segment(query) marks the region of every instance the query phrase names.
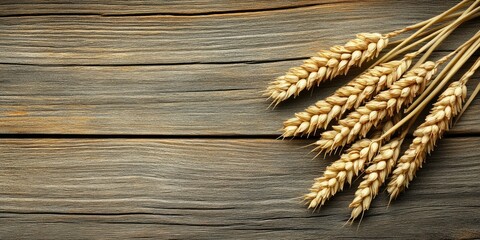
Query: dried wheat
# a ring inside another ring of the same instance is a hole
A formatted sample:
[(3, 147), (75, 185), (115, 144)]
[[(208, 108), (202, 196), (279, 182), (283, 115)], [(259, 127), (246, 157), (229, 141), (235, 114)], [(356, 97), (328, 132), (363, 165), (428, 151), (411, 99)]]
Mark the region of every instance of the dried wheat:
[(378, 124), (381, 120), (387, 116), (392, 116), (398, 112), (402, 107), (412, 102), (414, 97), (418, 94), (422, 92), (428, 82), (435, 73), (437, 68), (437, 64), (433, 62), (428, 61), (409, 71), (399, 80), (394, 83), (388, 90), (383, 91), (374, 97), (374, 99), (357, 108), (345, 118), (338, 121), (339, 125), (332, 126), (333, 130), (329, 131), (323, 132), (320, 139), (314, 144), (318, 145), (315, 149), (329, 152), (339, 147), (350, 143), (359, 136), (365, 136), (372, 127)]
[(377, 156), (372, 161), (370, 166), (365, 170), (365, 174), (355, 194), (355, 198), (349, 206), (352, 210), (350, 219), (353, 221), (365, 211), (369, 209), (372, 200), (376, 197), (381, 186), (385, 181), (386, 178), (390, 173), (399, 155), (401, 144), (403, 140), (403, 137), (398, 137), (385, 144), (381, 147)]
[(378, 143), (374, 142), (370, 139), (361, 139), (352, 145), (339, 159), (328, 166), (322, 177), (315, 179), (315, 182), (312, 186), (309, 193), (304, 196), (304, 198), (309, 204), (308, 208), (315, 208), (324, 205), (325, 202), (337, 192), (343, 189), (345, 182), (351, 183), (353, 177), (357, 175), (363, 169), (365, 162), (369, 161), (374, 155), (378, 149)]
[(395, 122), (399, 120), (398, 118), (394, 118), (394, 119), (386, 121), (376, 132), (372, 134), (371, 139), (367, 138), (359, 140), (352, 145), (340, 158), (327, 167), (322, 177), (316, 178), (308, 194), (304, 195), (304, 199), (307, 203), (309, 208), (316, 208), (323, 205), (331, 197), (343, 189), (345, 182), (351, 183), (354, 176), (358, 175), (360, 171), (364, 169), (365, 163), (368, 163), (376, 154), (380, 146), (381, 142), (371, 140), (379, 136), (388, 129), (392, 127)]
[(294, 118), (286, 120), (282, 129), (284, 138), (293, 136), (313, 133), (319, 128), (326, 128), (331, 120), (339, 117), (348, 110), (358, 106), (382, 90), (386, 87), (390, 87), (394, 82), (398, 80), (409, 67), (414, 56), (413, 54), (408, 54), (401, 60), (397, 60), (378, 65), (367, 71), (344, 86), (340, 88), (332, 95), (323, 100), (318, 101), (314, 105), (310, 106), (303, 112), (296, 113)]
[(331, 47), (330, 50), (322, 50), (318, 52), (318, 56), (314, 56), (307, 60), (299, 67), (294, 67), (288, 70), (286, 74), (269, 83), (265, 95), (272, 99), (273, 103), (277, 104), (287, 99), (292, 96), (297, 96), (303, 89), (308, 89), (321, 82), (335, 77), (342, 74), (346, 74), (351, 66), (359, 66), (364, 62), (378, 55), (382, 49), (384, 49), (388, 43), (388, 37), (378, 33), (359, 33), (356, 39), (351, 40), (342, 46), (338, 45)]
[(401, 191), (408, 187), (409, 182), (413, 179), (416, 172), (422, 165), (427, 153), (429, 153), (433, 148), (436, 142), (449, 127), (449, 124), (454, 116), (456, 116), (461, 109), (464, 100), (466, 96), (466, 87), (464, 82), (460, 81), (457, 81), (450, 84), (448, 88), (442, 93), (427, 117), (426, 116), (425, 122), (418, 127), (414, 133), (415, 138), (413, 140), (409, 148), (399, 160), (393, 173), (390, 181), (386, 190), (390, 193), (390, 199), (395, 199)]

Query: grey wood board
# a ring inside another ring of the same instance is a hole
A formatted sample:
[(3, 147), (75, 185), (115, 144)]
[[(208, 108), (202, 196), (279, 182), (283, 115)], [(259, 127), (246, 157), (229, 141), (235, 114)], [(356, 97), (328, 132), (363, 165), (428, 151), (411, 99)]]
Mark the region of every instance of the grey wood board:
[(383, 191), (366, 214), (360, 226), (342, 227), (349, 215), (348, 204), (353, 198), (355, 186), (340, 193), (317, 213), (311, 213), (300, 204), (299, 197), (306, 192), (315, 177), (319, 176), (325, 167), (336, 156), (313, 160), (307, 154), (310, 149), (302, 148), (307, 140), (281, 141), (266, 139), (2, 139), (0, 157), (2, 164), (0, 171), (0, 239), (48, 238), (53, 239), (76, 238), (122, 238), (145, 237), (180, 239), (199, 238), (302, 238), (389, 238), (396, 237), (405, 239), (420, 238), (433, 239), (480, 238), (479, 222), (480, 218), (478, 165), (480, 137), (443, 138), (407, 191), (387, 208), (388, 200)]
[[(0, 133), (97, 134), (194, 135), (278, 135), (282, 122), (316, 101), (325, 98), (354, 76), (355, 72), (348, 76), (326, 83), (312, 92), (306, 92), (296, 99), (287, 101), (273, 110), (267, 108), (269, 104), (259, 92), (266, 88), (267, 83), (282, 71), (295, 63), (291, 61), (255, 64), (226, 64), (200, 65), (97, 67), (90, 66), (62, 67), (0, 65)], [(480, 133), (480, 105), (477, 97), (460, 121), (450, 132), (451, 134)], [(473, 90), (478, 81), (478, 76), (469, 81), (469, 89)]]
[[(407, 3), (375, 1), (356, 3), (345, 1), (327, 4), (298, 2), (285, 8), (285, 0), (273, 3), (260, 1), (242, 3), (202, 1), (197, 8), (186, 8), (192, 1), (166, 2), (143, 1), (143, 7), (122, 1), (114, 3), (89, 1), (78, 4), (15, 1), (3, 1), (0, 7), (6, 15), (0, 18), (0, 133), (99, 134), (202, 135), (275, 135), (283, 120), (292, 116), (296, 112), (331, 93), (354, 75), (326, 84), (309, 98), (307, 93), (273, 111), (265, 110), (268, 105), (260, 95), (268, 82), (319, 49), (344, 42), (358, 32), (396, 29), (434, 15), (453, 5), (454, 1), (442, 4), (432, 1), (421, 2), (429, 11), (417, 7), (420, 3)], [(451, 133), (479, 133), (477, 100)], [(438, 55), (454, 48), (478, 28), (478, 23), (473, 21), (461, 27), (461, 33), (457, 33), (440, 47)], [(365, 17), (368, 11), (377, 13), (377, 18)], [(158, 14), (151, 15), (144, 13), (147, 8)], [(166, 9), (174, 9), (175, 13), (166, 14)], [(39, 15), (32, 14), (36, 8)]]
[[(0, 4), (5, 11), (1, 12), (0, 16), (50, 15), (63, 14), (95, 14), (105, 16), (117, 16), (137, 14), (149, 15), (153, 14), (162, 15), (176, 15), (180, 16), (199, 15), (228, 14), (239, 14), (252, 12), (273, 11), (280, 11), (285, 9), (300, 8), (307, 8), (317, 5), (337, 5), (339, 1), (332, 0), (328, 1), (324, 0), (301, 0), (292, 2), (288, 0), (267, 1), (249, 0), (240, 1), (230, 0), (217, 1), (213, 0), (184, 0), (180, 1), (158, 0), (124, 0), (110, 1), (88, 0), (79, 2), (63, 1), (46, 1), (38, 0), (34, 1), (16, 0), (5, 0)], [(351, 4), (356, 1), (350, 1)], [(453, 5), (453, 2), (447, 5)]]
[[(82, 15), (57, 15), (14, 17), (0, 17), (0, 63), (18, 64), (59, 65), (132, 65), (214, 63), (228, 63), (262, 61), (277, 61), (311, 56), (321, 48), (327, 48), (335, 44), (343, 44), (360, 32), (381, 32), (386, 33), (429, 18), (443, 11), (453, 4), (439, 4), (434, 1), (427, 1), (420, 3), (413, 1), (409, 4), (399, 1), (368, 1), (363, 3), (340, 2), (335, 4), (313, 6), (307, 9), (299, 8), (243, 14), (229, 14), (198, 16), (135, 16), (113, 17)], [(447, 41), (441, 50), (451, 50), (476, 32), (478, 28), (477, 20), (462, 28), (462, 32)], [(425, 8), (417, 6), (425, 4)]]
[[(313, 141), (307, 140), (277, 141), (272, 139), (283, 120), (317, 100), (327, 96), (360, 71), (325, 84), (320, 88), (283, 104), (274, 110), (265, 110), (269, 103), (259, 94), (269, 81), (320, 49), (345, 42), (359, 32), (387, 32), (428, 18), (454, 5), (457, 1), (310, 1), (211, 1), (207, 0), (167, 1), (56, 1), (5, 0), (0, 2), (0, 135), (0, 156), (0, 239), (108, 239), (115, 238), (210, 239), (379, 238), (426, 239), (480, 238), (478, 159), (480, 107), (478, 97), (461, 120), (440, 143), (406, 193), (387, 208), (388, 200), (384, 192), (376, 200), (360, 226), (343, 226), (349, 215), (348, 204), (353, 198), (354, 186), (339, 194), (317, 213), (312, 213), (299, 204), (299, 197), (307, 191), (313, 181), (336, 156), (313, 160), (308, 148), (300, 148)], [(478, 19), (464, 25), (440, 46), (434, 57), (446, 54), (478, 30)], [(15, 138), (17, 134), (55, 134), (36, 138)], [(479, 81), (476, 75), (470, 83), (470, 88)]]

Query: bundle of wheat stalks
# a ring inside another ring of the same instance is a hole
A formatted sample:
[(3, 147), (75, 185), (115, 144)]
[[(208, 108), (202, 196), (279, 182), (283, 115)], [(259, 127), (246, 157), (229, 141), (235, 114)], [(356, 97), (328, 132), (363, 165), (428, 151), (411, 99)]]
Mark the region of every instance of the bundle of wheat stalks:
[[(369, 209), (371, 202), (377, 195), (381, 186), (388, 180), (387, 189), (391, 200), (395, 199), (410, 183), (426, 158), (426, 154), (433, 150), (436, 142), (451, 125), (454, 118), (459, 118), (478, 92), (480, 87), (479, 83), (464, 106), (467, 93), (466, 83), (480, 65), (480, 58), (458, 80), (450, 82), (452, 78), (480, 46), (480, 31), (455, 50), (438, 59), (430, 60), (431, 54), (455, 29), (463, 23), (478, 16), (480, 10), (479, 1), (465, 0), (455, 6), (432, 18), (408, 27), (385, 34), (375, 33), (361, 33), (343, 45), (334, 46), (327, 50), (318, 51), (318, 55), (306, 60), (301, 66), (289, 69), (287, 73), (270, 82), (265, 94), (275, 106), (284, 101), (337, 76), (347, 74), (349, 70), (377, 57), (388, 46), (396, 45), (374, 63), (364, 72), (334, 92), (331, 96), (317, 102), (283, 123), (282, 137), (309, 136), (321, 132), (320, 139), (313, 144), (317, 153), (330, 153), (344, 147), (349, 148), (323, 172), (323, 176), (316, 178), (310, 192), (303, 197), (309, 208), (316, 210), (339, 191), (343, 189), (346, 182), (351, 183), (355, 176), (363, 174), (363, 178), (350, 205), (351, 215), (349, 221), (353, 221)], [(401, 146), (409, 130), (414, 124), (416, 118), (435, 96), (439, 96), (425, 119), (413, 132), (413, 139), (406, 151), (401, 155)], [(392, 42), (391, 39), (416, 29), (416, 31), (408, 37)]]

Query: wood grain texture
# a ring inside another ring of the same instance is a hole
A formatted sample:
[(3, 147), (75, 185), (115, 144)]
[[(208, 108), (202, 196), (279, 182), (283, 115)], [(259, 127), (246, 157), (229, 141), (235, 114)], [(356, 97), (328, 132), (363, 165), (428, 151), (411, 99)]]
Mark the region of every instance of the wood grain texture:
[(240, 2), (232, 0), (219, 1), (205, 0), (187, 0), (179, 1), (157, 0), (130, 0), (109, 1), (89, 0), (80, 2), (33, 0), (26, 1), (22, 0), (5, 0), (0, 4), (5, 11), (1, 12), (0, 16), (47, 15), (70, 14), (95, 14), (104, 16), (135, 15), (142, 14), (146, 15), (150, 14), (163, 15), (203, 15), (226, 14), (256, 12), (300, 8), (306, 8), (317, 5), (334, 4), (340, 2), (337, 0), (332, 0), (328, 1), (322, 0), (301, 0), (293, 2), (288, 0), (268, 1), (245, 0)]
[[(150, 1), (127, 3), (121, 1), (114, 4), (101, 4), (96, 1), (88, 1), (83, 4), (68, 4), (60, 2), (28, 1), (2, 1), (0, 23), (0, 133), (91, 134), (207, 135), (277, 135), (282, 121), (319, 99), (326, 97), (355, 74), (324, 85), (309, 98), (308, 93), (293, 101), (288, 102), (274, 111), (266, 110), (268, 104), (260, 94), (268, 82), (319, 49), (344, 42), (358, 32), (393, 30), (432, 16), (456, 3), (437, 4), (433, 0), (409, 4), (381, 1), (368, 1), (354, 4), (346, 1), (325, 4), (300, 2), (290, 5), (283, 1), (273, 3), (260, 1), (235, 4), (229, 2), (201, 1), (198, 8), (188, 7), (193, 1), (154, 2)], [(478, 104), (473, 104), (460, 123), (451, 133), (480, 133)], [(461, 32), (456, 34), (441, 46), (437, 56), (453, 48), (477, 30), (479, 23), (474, 21), (461, 27)], [(368, 12), (376, 12), (376, 18), (364, 17)], [(145, 16), (146, 9), (159, 14)], [(178, 15), (164, 14), (172, 10)], [(429, 9), (418, 8), (419, 3)], [(38, 8), (38, 15), (33, 14)]]
[(384, 193), (376, 200), (357, 231), (356, 227), (342, 227), (349, 215), (347, 205), (353, 198), (354, 187), (340, 194), (317, 213), (311, 213), (300, 205), (298, 199), (333, 158), (312, 161), (306, 154), (309, 150), (298, 148), (305, 145), (306, 141), (280, 141), (265, 139), (169, 139), (159, 140), (137, 139), (5, 139), (0, 142), (2, 165), (0, 172), (0, 239), (47, 238), (51, 239), (80, 238), (123, 238), (144, 237), (185, 239), (226, 238), (296, 238), (385, 238), (396, 237), (406, 239), (418, 238), (429, 239), (480, 238), (478, 224), (480, 217), (478, 165), (478, 152), (465, 149), (480, 149), (480, 137), (443, 139), (407, 191), (387, 209), (387, 199)]
[[(441, 12), (454, 4), (437, 4), (433, 1), (424, 1), (420, 3), (410, 4), (377, 0), (354, 4), (350, 2), (313, 6), (308, 8), (296, 8), (277, 11), (253, 12), (246, 14), (228, 14), (197, 16), (139, 16), (107, 17), (95, 15), (56, 15), (16, 17), (0, 17), (0, 63), (34, 64), (45, 65), (82, 65), (183, 64), (204, 63), (228, 63), (262, 61), (274, 61), (309, 57), (321, 48), (329, 47), (334, 44), (343, 44), (360, 32), (385, 32), (392, 31), (431, 17)], [(453, 41), (449, 40), (443, 50), (454, 48), (460, 39), (468, 39), (469, 35), (475, 33), (479, 25), (474, 25), (472, 31), (464, 31)], [(419, 8), (418, 4), (424, 4), (426, 8)], [(373, 13), (375, 17), (367, 17)]]
[[(339, 194), (318, 213), (311, 213), (299, 204), (299, 198), (335, 156), (312, 162), (309, 148), (302, 148), (311, 140), (274, 141), (282, 121), (319, 99), (327, 96), (360, 71), (355, 69), (351, 75), (325, 84), (319, 89), (283, 104), (274, 110), (266, 110), (268, 104), (260, 93), (268, 82), (320, 49), (345, 42), (359, 32), (388, 32), (431, 17), (454, 5), (457, 1), (346, 1), (310, 1), (214, 0), (156, 1), (151, 0), (87, 1), (1, 0), (0, 5), (0, 239), (103, 239), (122, 238), (185, 239), (331, 239), (344, 238), (459, 239), (480, 238), (480, 218), (478, 164), (480, 141), (480, 103), (478, 97), (461, 120), (440, 143), (408, 191), (389, 207), (384, 193), (375, 201), (359, 228), (343, 226), (349, 215), (348, 204), (353, 198), (355, 187)], [(464, 25), (434, 53), (434, 59), (453, 49), (479, 29), (476, 19)], [(477, 74), (470, 84), (474, 85), (480, 80)]]
[[(0, 84), (2, 88), (0, 95), (0, 133), (98, 134), (137, 134), (160, 135), (277, 135), (283, 121), (316, 101), (329, 95), (350, 78), (344, 77), (326, 84), (311, 94), (307, 93), (296, 99), (289, 101), (273, 110), (266, 110), (269, 104), (259, 92), (264, 89), (268, 81), (296, 62), (289, 61), (263, 64), (238, 64), (216, 65), (99, 67), (86, 66), (68, 67), (52, 67), (0, 65)], [(480, 133), (480, 107), (478, 97), (459, 122), (452, 130), (450, 134)], [(479, 78), (475, 78), (469, 83), (472, 90)]]

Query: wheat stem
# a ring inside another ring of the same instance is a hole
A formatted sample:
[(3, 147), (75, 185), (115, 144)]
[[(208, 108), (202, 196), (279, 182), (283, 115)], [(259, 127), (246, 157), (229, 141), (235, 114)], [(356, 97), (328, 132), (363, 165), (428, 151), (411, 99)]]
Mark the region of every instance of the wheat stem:
[(480, 91), (480, 84), (479, 82), (469, 98), (464, 105), (461, 111), (456, 118), (454, 125), (455, 124), (459, 121), (459, 120), (465, 111), (469, 106), (478, 94)]
[[(424, 42), (433, 38), (442, 32), (443, 28), (444, 27), (449, 26), (447, 25), (444, 26), (439, 26), (442, 27), (441, 29), (437, 29), (437, 30), (430, 33), (426, 36), (420, 39), (415, 42), (408, 45), (401, 49), (397, 50), (397, 54), (400, 54), (409, 50)], [(400, 41), (404, 41), (406, 39), (403, 39)], [(389, 43), (392, 44), (393, 46), (393, 43)]]
[[(473, 101), (477, 95), (480, 91), (480, 82), (479, 82), (469, 98), (465, 103), (460, 112), (457, 116), (454, 124), (456, 124), (459, 120), (465, 111)], [(466, 83), (468, 81), (475, 71), (479, 68), (480, 64), (480, 58), (477, 58), (476, 62), (474, 64), (470, 70), (469, 69), (468, 76), (464, 78), (461, 79)]]
[[(424, 37), (424, 39), (426, 39), (421, 42), (425, 41), (431, 38), (432, 37), (427, 38), (424, 36), (432, 36), (437, 35), (433, 33), (439, 33), (443, 30), (442, 29), (450, 25), (450, 21), (445, 23), (441, 24), (425, 31), (419, 34), (417, 37)], [(443, 20), (450, 20), (454, 18), (457, 18), (462, 15), (463, 12), (458, 12), (456, 13), (448, 16), (448, 18), (444, 18)], [(390, 41), (389, 44), (393, 46), (398, 44), (406, 40), (408, 38), (403, 38), (394, 41)], [(475, 18), (479, 17), (480, 15), (479, 13), (475, 13), (477, 14), (471, 15), (465, 19), (465, 22)], [(401, 50), (397, 51), (403, 52), (405, 52)]]
[[(427, 88), (424, 93), (421, 94), (405, 111), (405, 112), (409, 112), (416, 108), (430, 93), (432, 89), (439, 85), (443, 87), (446, 83), (445, 79), (439, 84), (438, 84), (443, 78), (447, 73), (456, 61), (455, 62), (452, 58), (452, 63), (447, 65), (431, 83)], [(480, 38), (480, 31), (478, 31), (475, 35), (456, 49), (456, 51), (460, 51), (460, 50), (465, 48), (472, 44), (472, 42)], [(459, 58), (463, 56), (461, 53), (457, 58)]]
[[(394, 37), (402, 33), (412, 30), (417, 29), (421, 27), (425, 27), (426, 25), (430, 24), (429, 26), (436, 22), (439, 22), (448, 20), (458, 15), (460, 13), (451, 13), (456, 11), (462, 7), (467, 3), (471, 1), (472, 0), (464, 0), (459, 3), (441, 14), (426, 20), (406, 27), (398, 30), (393, 31), (387, 34), (385, 34), (389, 37)], [(443, 15), (442, 18), (438, 16)]]
[(466, 4), (470, 0), (464, 0), (453, 7), (442, 13), (430, 19), (427, 24), (426, 24), (414, 33), (407, 38), (401, 43), (387, 53), (373, 64), (374, 65), (378, 65), (378, 64), (389, 60), (396, 56), (396, 51), (400, 49), (407, 44), (412, 40), (419, 35), (429, 27), (438, 22), (445, 17), (456, 11)]
[(448, 26), (443, 29), (441, 33), (430, 41), (434, 43), (430, 46), (426, 45), (421, 48), (428, 48), (427, 52), (418, 60), (415, 66), (417, 66), (426, 61), (431, 54), (443, 41), (445, 39), (459, 26), (464, 22), (471, 16), (475, 14), (477, 14), (480, 9), (479, 7), (473, 9), (480, 1), (480, 0), (477, 0), (477, 1), (464, 11), (462, 15)]
[[(467, 49), (468, 44), (464, 45), (456, 50), (461, 49), (449, 63), (442, 71), (446, 74), (442, 82), (447, 83), (459, 69), (468, 59), (480, 46), (480, 38), (477, 38), (475, 42)], [(428, 103), (440, 92), (444, 84), (439, 84), (432, 92), (428, 93), (428, 97), (418, 106), (400, 121), (396, 124), (388, 131), (381, 136), (380, 139), (390, 135), (419, 112), (423, 110)]]

